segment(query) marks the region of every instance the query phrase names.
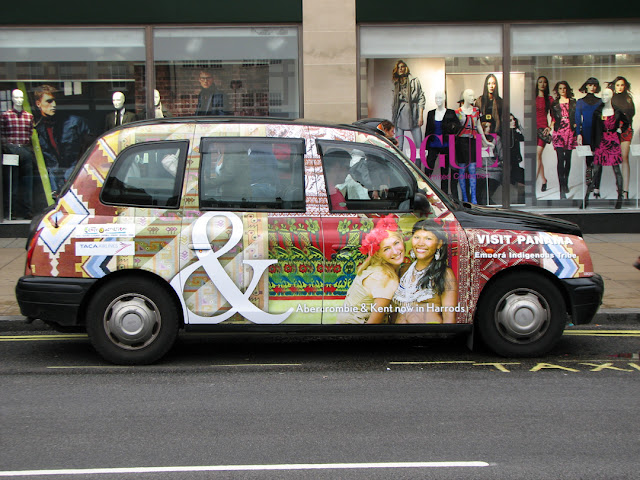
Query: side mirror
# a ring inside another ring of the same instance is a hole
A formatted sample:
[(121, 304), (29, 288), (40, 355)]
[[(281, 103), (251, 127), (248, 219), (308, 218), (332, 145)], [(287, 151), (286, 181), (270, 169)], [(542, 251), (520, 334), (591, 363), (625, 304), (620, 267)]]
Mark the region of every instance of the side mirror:
[(431, 205), (427, 198), (425, 194), (421, 192), (417, 192), (414, 197), (413, 206), (414, 211), (418, 213), (418, 216), (422, 216), (427, 217), (431, 210)]

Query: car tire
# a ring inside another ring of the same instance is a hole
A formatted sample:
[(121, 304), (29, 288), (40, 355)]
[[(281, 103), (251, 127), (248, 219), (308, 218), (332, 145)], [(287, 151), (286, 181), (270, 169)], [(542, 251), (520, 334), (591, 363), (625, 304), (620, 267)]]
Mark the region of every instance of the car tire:
[(476, 323), (480, 337), (485, 345), (499, 355), (507, 357), (533, 357), (545, 354), (554, 346), (563, 333), (567, 319), (565, 301), (559, 289), (549, 280), (542, 275), (531, 272), (515, 272), (504, 275), (486, 286), (479, 302)]
[(87, 330), (91, 343), (101, 356), (110, 362), (117, 364), (132, 365), (150, 364), (158, 360), (174, 345), (180, 324), (178, 305), (160, 282), (136, 276), (125, 279), (121, 278), (105, 284), (93, 297), (88, 305)]

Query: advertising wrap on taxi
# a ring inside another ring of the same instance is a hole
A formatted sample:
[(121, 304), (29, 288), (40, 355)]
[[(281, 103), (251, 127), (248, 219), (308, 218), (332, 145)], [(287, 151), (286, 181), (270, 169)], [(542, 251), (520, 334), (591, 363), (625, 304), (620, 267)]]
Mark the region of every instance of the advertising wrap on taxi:
[[(165, 158), (178, 159), (188, 127), (179, 123), (157, 126), (151, 131), (142, 126), (109, 135), (97, 142), (74, 182), (40, 223), (33, 261), (28, 266), (31, 275), (99, 279), (123, 270), (140, 270), (163, 279), (177, 295), (186, 324), (302, 324), (347, 325), (370, 324), (472, 324), (481, 289), (499, 271), (522, 264), (541, 268), (563, 280), (589, 275), (593, 268), (585, 243), (580, 237), (552, 232), (497, 229), (463, 228), (452, 212), (422, 178), (416, 174), (417, 189), (424, 194), (431, 206), (425, 211), (379, 214), (331, 210), (324, 176), (307, 173), (305, 184), (305, 202), (300, 213), (213, 209), (198, 209), (199, 153), (194, 147), (184, 152), (186, 167), (181, 201), (172, 208), (108, 205), (101, 201), (100, 191), (119, 152), (130, 146), (151, 141), (168, 141)], [(238, 135), (258, 133), (281, 137), (303, 137), (300, 126), (274, 126), (272, 131), (260, 132), (261, 126), (244, 126)], [(373, 137), (344, 130), (342, 139), (335, 133), (329, 142), (360, 140), (362, 145), (392, 151), (390, 146)], [(307, 172), (321, 172), (323, 158), (308, 145), (303, 160)], [(132, 168), (143, 169), (151, 156), (131, 155)], [(315, 127), (317, 138), (325, 134), (321, 127)], [(226, 153), (229, 159), (233, 144), (228, 143)], [(161, 180), (158, 188), (164, 188), (168, 180)], [(175, 163), (169, 173), (176, 177)], [(295, 151), (286, 149), (283, 158)], [(169, 207), (174, 197), (166, 196)], [(211, 129), (232, 128), (218, 125)], [(218, 166), (222, 163), (216, 151)], [(147, 197), (137, 196), (142, 203)]]

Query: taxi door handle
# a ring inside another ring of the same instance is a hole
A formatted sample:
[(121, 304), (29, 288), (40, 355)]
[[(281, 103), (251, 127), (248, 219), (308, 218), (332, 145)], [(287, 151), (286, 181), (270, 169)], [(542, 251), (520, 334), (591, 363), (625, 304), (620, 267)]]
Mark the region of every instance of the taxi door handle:
[(208, 244), (192, 244), (194, 243), (188, 245), (191, 250), (211, 250), (211, 245), (207, 243)]

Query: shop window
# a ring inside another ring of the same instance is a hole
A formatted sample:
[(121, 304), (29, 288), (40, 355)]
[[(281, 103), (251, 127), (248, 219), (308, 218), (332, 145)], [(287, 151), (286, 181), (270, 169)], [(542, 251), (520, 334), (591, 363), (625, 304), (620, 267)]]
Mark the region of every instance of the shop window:
[(201, 144), (200, 203), (201, 209), (254, 210), (283, 211), (305, 211), (304, 180), (304, 157), (305, 145), (303, 140), (279, 139), (246, 139), (236, 138), (228, 140), (217, 138), (204, 138)]
[(36, 137), (35, 158), (39, 168), (33, 168), (32, 179), (24, 182), (26, 191), (19, 193), (33, 199), (32, 210), (37, 212), (54, 199), (52, 193), (59, 192), (70, 173), (86, 149), (97, 136), (114, 127), (107, 119), (114, 117), (114, 94), (118, 92), (121, 117), (131, 121), (144, 116), (144, 97), (145, 59), (144, 28), (10, 28), (0, 28), (0, 110), (5, 113), (13, 108), (12, 96), (17, 89), (24, 97), (23, 110), (33, 115)]
[[(296, 118), (300, 116), (298, 72), (298, 29), (294, 27), (266, 27), (166, 28), (154, 28), (154, 45), (156, 84), (166, 116), (212, 115), (217, 116), (254, 116)], [(268, 100), (272, 94), (282, 99), (276, 109)]]
[(399, 148), (428, 175), (433, 183), (452, 197), (473, 203), (500, 205), (504, 187), (502, 154), (505, 143), (501, 136), (503, 98), (502, 47), (502, 27), (494, 25), (484, 26), (365, 26), (360, 29), (361, 57), (362, 61), (360, 117), (389, 119), (394, 125)]
[[(527, 172), (526, 181), (533, 193), (529, 203), (541, 206), (557, 206), (593, 210), (638, 208), (638, 162), (634, 161), (640, 154), (635, 112), (640, 108), (635, 88), (640, 86), (640, 27), (636, 24), (516, 25), (512, 27), (512, 68), (522, 75), (523, 83), (512, 87), (511, 104), (521, 112), (519, 118), (524, 136), (523, 151)], [(601, 130), (607, 130), (601, 107), (606, 87), (611, 87), (613, 92), (611, 104), (625, 115), (625, 122), (617, 122), (614, 128), (620, 132), (601, 135)]]

